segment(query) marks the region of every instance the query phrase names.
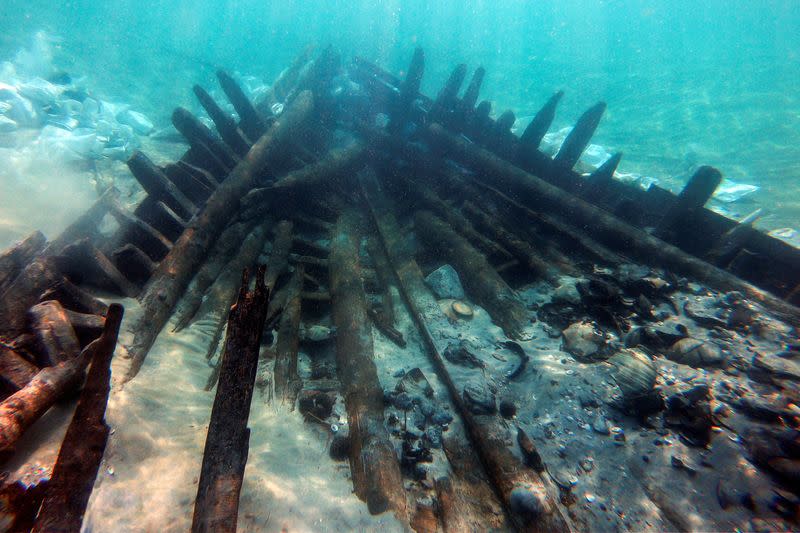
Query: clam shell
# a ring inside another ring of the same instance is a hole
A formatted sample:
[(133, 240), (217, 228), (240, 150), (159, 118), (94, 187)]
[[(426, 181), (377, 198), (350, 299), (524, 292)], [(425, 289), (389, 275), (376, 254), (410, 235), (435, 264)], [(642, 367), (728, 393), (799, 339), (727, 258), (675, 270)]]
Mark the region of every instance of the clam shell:
[(614, 355), (607, 361), (614, 366), (612, 377), (620, 389), (626, 401), (638, 398), (646, 395), (652, 391), (655, 385), (658, 373), (655, 363), (646, 355), (636, 350), (623, 350)]

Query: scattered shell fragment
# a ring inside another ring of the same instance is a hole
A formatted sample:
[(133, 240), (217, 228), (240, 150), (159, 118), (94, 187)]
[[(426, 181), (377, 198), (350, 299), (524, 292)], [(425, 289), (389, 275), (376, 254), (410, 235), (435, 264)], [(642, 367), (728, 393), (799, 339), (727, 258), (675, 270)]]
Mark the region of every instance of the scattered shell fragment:
[(464, 318), (470, 318), (473, 316), (474, 312), (471, 306), (464, 302), (458, 300), (454, 300), (451, 305), (453, 312), (458, 316)]
[(650, 393), (655, 385), (658, 373), (655, 363), (646, 355), (636, 350), (622, 350), (608, 360), (614, 367), (612, 377), (620, 389), (626, 402), (633, 401)]

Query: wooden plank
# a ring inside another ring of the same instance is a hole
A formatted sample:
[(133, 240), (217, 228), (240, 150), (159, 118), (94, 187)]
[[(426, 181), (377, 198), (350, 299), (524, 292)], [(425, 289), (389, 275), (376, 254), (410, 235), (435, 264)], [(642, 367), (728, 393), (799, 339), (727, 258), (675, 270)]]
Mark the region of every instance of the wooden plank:
[(243, 274), (238, 298), (229, 315), (226, 342), (221, 364), (220, 379), (213, 406), (205, 446), (192, 524), (192, 533), (219, 532), (236, 532), (239, 498), (249, 447), (250, 430), (247, 426), (257, 369), (260, 343), (269, 302), (269, 292), (264, 283), (264, 267), (260, 267), (256, 275), (255, 290), (249, 291), (249, 275), (246, 269)]

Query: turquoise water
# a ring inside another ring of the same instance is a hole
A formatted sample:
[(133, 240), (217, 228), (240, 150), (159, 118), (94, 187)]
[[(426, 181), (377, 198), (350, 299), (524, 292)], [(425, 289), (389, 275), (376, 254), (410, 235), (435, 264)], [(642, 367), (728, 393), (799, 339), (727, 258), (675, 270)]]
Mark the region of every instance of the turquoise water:
[(800, 8), (795, 0), (690, 2), (681, 0), (665, 1), (440, 1), (217, 2), (212, 0), (163, 2), (60, 2), (5, 0), (0, 18), (0, 58), (10, 58), (41, 29), (55, 40), (55, 63), (85, 80), (95, 93), (138, 106), (157, 124), (166, 125), (173, 106), (192, 104), (190, 85), (210, 79), (217, 65), (271, 81), (306, 44), (335, 45), (346, 57), (359, 54), (401, 74), (415, 46), (424, 46), (427, 61), (423, 90), (432, 96), (455, 64), (483, 65), (488, 72), (482, 96), (495, 102), (495, 111), (512, 108), (519, 117), (531, 116), (554, 90), (566, 91), (553, 130), (570, 125), (579, 113), (598, 100), (608, 101), (608, 111), (593, 141), (613, 151), (624, 151), (622, 170), (657, 177), (666, 187), (679, 188), (692, 164), (713, 164), (736, 182), (758, 185), (761, 189), (728, 212), (736, 217), (752, 210), (754, 203), (768, 208), (760, 223), (769, 229), (793, 225), (800, 212), (800, 29)]

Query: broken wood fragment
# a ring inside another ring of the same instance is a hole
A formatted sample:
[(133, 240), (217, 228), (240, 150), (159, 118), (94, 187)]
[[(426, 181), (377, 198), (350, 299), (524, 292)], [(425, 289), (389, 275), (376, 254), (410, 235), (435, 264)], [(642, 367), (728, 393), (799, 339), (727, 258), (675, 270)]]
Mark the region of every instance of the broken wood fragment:
[(510, 338), (519, 338), (528, 322), (527, 310), (521, 300), (491, 266), (483, 255), (448, 225), (430, 212), (418, 211), (414, 218), (416, 232), (428, 248), (435, 251), (456, 269), (467, 292), (477, 303), (485, 308), (496, 322)]
[(248, 290), (250, 278), (246, 268), (242, 277), (238, 298), (229, 315), (224, 353), (222, 357), (219, 382), (212, 410), (204, 451), (192, 524), (192, 533), (215, 532), (236, 532), (240, 492), (249, 448), (250, 431), (247, 426), (257, 369), (260, 343), (269, 302), (269, 291), (264, 283), (265, 270), (263, 266), (258, 269), (253, 292)]
[(351, 209), (341, 215), (332, 238), (330, 258), (330, 282), (333, 308), (332, 316), (336, 331), (336, 355), (338, 376), (341, 382), (350, 429), (350, 464), (356, 496), (367, 502), (370, 513), (378, 514), (392, 509), (403, 522), (407, 522), (406, 500), (398, 460), (384, 424), (383, 395), (374, 361), (373, 340), (368, 320), (366, 299), (360, 276), (359, 252), (361, 239), (357, 212)]
[(165, 204), (161, 201), (157, 201), (147, 196), (134, 210), (134, 215), (140, 218), (158, 231), (172, 243), (177, 240), (186, 228), (186, 221)]
[(285, 146), (287, 141), (307, 119), (313, 107), (313, 96), (309, 93), (304, 93), (293, 103), (258, 141), (227, 178), (215, 191), (167, 256), (162, 260), (147, 286), (141, 298), (143, 313), (141, 320), (134, 326), (134, 340), (129, 352), (131, 356), (131, 366), (126, 377), (127, 381), (137, 374), (158, 334), (168, 319), (175, 305), (215, 241), (239, 206), (241, 197), (248, 192), (262, 171)]
[(63, 277), (53, 284), (45, 291), (41, 295), (39, 302), (50, 300), (56, 300), (61, 303), (65, 309), (87, 314), (100, 315), (105, 315), (109, 306), (79, 287), (76, 286), (67, 279)]
[(39, 371), (38, 367), (19, 354), (14, 350), (6, 346), (0, 345), (0, 391), (6, 396), (12, 394), (25, 387), (35, 376)]
[(43, 256), (32, 261), (11, 283), (4, 292), (0, 293), (0, 335), (10, 338), (14, 338), (23, 332), (26, 321), (26, 313), (29, 308), (37, 303), (41, 294), (49, 288), (64, 278), (53, 257)]
[(303, 265), (297, 265), (287, 287), (287, 293), (278, 328), (278, 337), (275, 349), (274, 376), (275, 398), (279, 402), (285, 404), (293, 411), (297, 395), (302, 385), (298, 374), (297, 361), (299, 346), (299, 331), (301, 319), (301, 294), (303, 282)]
[(14, 279), (44, 248), (46, 244), (46, 238), (40, 231), (36, 231), (0, 254), (0, 294)]
[(554, 119), (557, 106), (560, 100), (563, 96), (563, 91), (557, 91), (537, 113), (523, 132), (520, 138), (518, 158), (524, 158), (527, 153), (537, 150), (540, 145), (542, 140), (550, 127)]
[(275, 181), (268, 189), (301, 188), (305, 190), (313, 187), (329, 185), (342, 176), (351, 171), (357, 170), (357, 166), (362, 162), (365, 152), (362, 143), (356, 142), (345, 148), (331, 150), (320, 160), (309, 164), (297, 170), (291, 172)]
[(421, 81), (424, 71), (424, 53), (422, 47), (416, 47), (413, 54), (406, 76), (400, 86), (398, 95), (389, 111), (389, 121), (388, 130), (392, 133), (400, 132), (408, 120), (411, 107), (419, 92)]
[(178, 163), (168, 163), (161, 168), (167, 177), (195, 206), (201, 207), (216, 187), (217, 183), (212, 177), (211, 183), (206, 179), (200, 179), (196, 173), (187, 169), (190, 165)]
[(33, 533), (55, 531), (80, 531), (84, 515), (103, 456), (110, 430), (105, 421), (105, 413), (111, 386), (111, 372), (110, 367), (124, 310), (120, 304), (111, 304), (104, 320), (103, 334), (88, 346), (81, 355), (91, 366), (74, 414), (62, 443), (44, 499), (33, 529)]
[(278, 278), (285, 272), (288, 267), (288, 260), (292, 243), (292, 238), (293, 224), (289, 221), (283, 220), (278, 223), (275, 230), (275, 236), (271, 253), (267, 265), (267, 276), (264, 282), (272, 293), (275, 288)]
[(187, 140), (192, 147), (196, 148), (211, 160), (206, 162), (210, 166), (209, 171), (217, 170), (217, 173), (225, 174), (236, 166), (238, 162), (238, 158), (211, 130), (189, 111), (181, 107), (177, 107), (172, 114), (172, 122), (175, 127)]
[(708, 166), (701, 166), (692, 176), (663, 216), (655, 232), (656, 236), (670, 240), (675, 231), (691, 222), (693, 214), (704, 206), (714, 193), (722, 180), (722, 176), (718, 169)]
[(474, 72), (469, 84), (461, 100), (458, 105), (462, 113), (471, 113), (477, 102), (483, 80), (485, 76), (485, 69), (482, 67), (478, 67)]
[(244, 223), (236, 223), (227, 227), (221, 234), (210, 251), (208, 260), (204, 262), (202, 266), (192, 279), (175, 313), (175, 325), (173, 331), (179, 331), (189, 325), (200, 307), (207, 290), (214, 282), (245, 240), (248, 234), (248, 226)]
[(171, 241), (159, 231), (129, 211), (117, 201), (113, 200), (110, 204), (109, 212), (121, 226), (114, 239), (117, 245), (134, 244), (153, 261), (159, 261), (168, 253), (172, 245)]
[(85, 284), (112, 291), (123, 296), (134, 297), (139, 293), (139, 289), (121, 273), (109, 258), (92, 244), (88, 237), (68, 246), (64, 247), (60, 255), (56, 258), (60, 271), (67, 275), (70, 279), (80, 284)]
[(80, 344), (74, 329), (71, 324), (66, 310), (56, 301), (45, 301), (34, 306), (28, 311), (28, 315), (32, 329), (36, 336), (39, 355), (38, 359), (39, 367), (53, 366), (74, 359), (80, 352)]

